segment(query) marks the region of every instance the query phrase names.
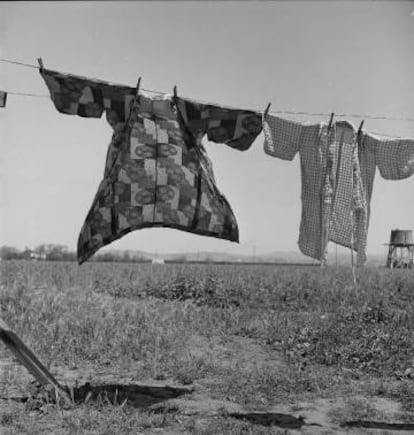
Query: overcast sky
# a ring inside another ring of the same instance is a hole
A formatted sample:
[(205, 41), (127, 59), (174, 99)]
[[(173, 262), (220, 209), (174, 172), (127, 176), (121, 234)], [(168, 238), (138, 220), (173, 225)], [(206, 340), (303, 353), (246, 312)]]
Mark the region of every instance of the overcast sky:
[[(414, 116), (414, 2), (296, 2), (147, 2), (0, 3), (0, 57), (34, 64), (40, 55), (48, 68), (135, 86), (138, 78), (142, 76), (141, 87), (171, 93), (175, 84), (182, 96), (248, 109), (262, 110), (272, 101), (272, 110), (286, 110), (383, 115), (394, 118)], [(9, 95), (6, 109), (0, 109), (1, 243), (21, 248), (46, 243), (61, 243), (75, 249), (79, 232), (103, 174), (107, 147), (112, 133), (105, 119), (85, 119), (58, 113), (49, 98), (31, 98)], [(134, 249), (163, 252), (213, 250), (251, 254), (254, 246), (257, 254), (278, 250), (296, 251), (301, 210), (299, 159), (287, 162), (264, 155), (262, 134), (248, 151), (240, 152), (222, 144), (205, 143), (212, 160), (218, 186), (230, 202), (239, 224), (241, 245), (170, 229), (146, 229), (133, 232), (110, 245), (109, 249)], [(414, 229), (414, 177), (404, 181), (385, 181), (376, 173), (367, 252), (383, 253), (392, 228)], [(46, 87), (37, 70), (0, 62), (0, 89), (48, 95)], [(414, 122), (365, 120), (364, 129), (388, 135), (414, 138)], [(322, 121), (328, 117), (296, 116), (300, 120)], [(356, 126), (361, 119), (348, 117)]]

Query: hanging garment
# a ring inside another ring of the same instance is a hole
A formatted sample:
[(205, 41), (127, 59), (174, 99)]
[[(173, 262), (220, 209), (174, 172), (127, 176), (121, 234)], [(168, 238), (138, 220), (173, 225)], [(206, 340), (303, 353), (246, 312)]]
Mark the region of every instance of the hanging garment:
[(7, 96), (7, 92), (3, 91), (0, 91), (0, 107), (2, 108), (6, 106)]
[(363, 265), (366, 258), (366, 246), (370, 209), (370, 205), (376, 167), (383, 178), (395, 180), (407, 178), (414, 173), (414, 140), (402, 139), (386, 139), (363, 132), (359, 135), (353, 125), (346, 121), (338, 121), (329, 128), (325, 123), (311, 124), (288, 120), (267, 114), (263, 128), (265, 139), (264, 150), (268, 155), (291, 161), (298, 152), (301, 160), (302, 202), (302, 211), (298, 244), (302, 253), (326, 263), (328, 241), (332, 241), (343, 246), (351, 248), (358, 252), (358, 265)]
[(202, 139), (206, 134), (210, 141), (226, 144), (238, 150), (247, 150), (262, 130), (261, 115), (255, 112), (225, 108), (207, 104), (200, 104), (186, 99), (164, 95), (151, 98), (145, 95), (136, 95), (137, 89), (41, 69), (41, 74), (47, 85), (56, 108), (59, 112), (97, 118), (105, 111), (106, 117), (114, 132), (107, 154), (104, 176), (81, 231), (78, 243), (78, 262), (83, 263), (100, 248), (134, 230), (149, 227), (167, 227), (238, 242), (239, 238), (237, 223), (229, 203), (217, 188), (211, 162), (202, 144)]

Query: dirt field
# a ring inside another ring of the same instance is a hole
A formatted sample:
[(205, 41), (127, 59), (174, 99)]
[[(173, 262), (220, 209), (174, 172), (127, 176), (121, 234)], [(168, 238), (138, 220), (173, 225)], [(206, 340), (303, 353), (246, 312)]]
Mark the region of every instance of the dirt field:
[(360, 277), (358, 291), (353, 287), (351, 270), (343, 268), (322, 270), (312, 267), (116, 264), (87, 264), (8, 261), (1, 263), (1, 316), (50, 369), (60, 382), (70, 388), (72, 404), (55, 403), (47, 389), (37, 387), (25, 369), (15, 364), (4, 346), (0, 344), (0, 434), (182, 434), (243, 434), (414, 433), (414, 272), (367, 268)]

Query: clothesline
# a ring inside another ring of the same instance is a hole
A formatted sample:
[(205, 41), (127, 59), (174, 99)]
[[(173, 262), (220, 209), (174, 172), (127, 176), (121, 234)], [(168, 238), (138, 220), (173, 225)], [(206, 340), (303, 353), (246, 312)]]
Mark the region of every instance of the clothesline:
[[(349, 114), (335, 113), (335, 117), (346, 117), (361, 118), (377, 120), (405, 121), (414, 122), (414, 119), (408, 118), (389, 118), (382, 116), (371, 116), (355, 114)], [(307, 116), (329, 116), (331, 113), (317, 113), (302, 111), (269, 111), (269, 113), (282, 114), (300, 115)], [(20, 93), (22, 92), (12, 92), (6, 91), (10, 95), (24, 96), (42, 98), (50, 98), (50, 96), (46, 94)], [(204, 102), (200, 100), (196, 100), (199, 102)], [(158, 92), (157, 90), (152, 92)]]
[[(14, 61), (7, 59), (0, 59), (0, 62), (4, 62), (19, 65), (36, 69), (39, 69), (39, 67), (40, 66), (31, 64)], [(147, 92), (161, 94), (165, 94), (165, 92), (147, 89), (141, 87), (141, 89)], [(87, 77), (90, 79), (102, 81), (104, 80), (93, 78)], [(43, 97), (45, 95), (38, 95), (36, 96), (41, 96)], [(118, 85), (125, 86), (124, 84), (120, 84)], [(118, 84), (116, 83), (110, 82), (113, 84)], [(66, 73), (64, 74), (68, 74), (70, 73)], [(49, 96), (46, 97), (50, 98)]]
[[(359, 114), (335, 113), (335, 117), (343, 117), (364, 119), (393, 121), (414, 122), (414, 118), (405, 117), (403, 118), (392, 118), (384, 116), (374, 116)], [(283, 114), (301, 116), (328, 116), (332, 113), (318, 113), (302, 111), (295, 111), (291, 110), (289, 111), (273, 110), (268, 113), (279, 114)], [(17, 92), (6, 92), (9, 94), (19, 96), (39, 98), (50, 98), (50, 96), (45, 94), (40, 94)], [(39, 66), (27, 63), (6, 59), (0, 59), (0, 62), (5, 62), (35, 69), (39, 69)], [(141, 87), (140, 89), (147, 92), (159, 94), (166, 94), (165, 92), (161, 91), (147, 89)], [(215, 104), (204, 100), (191, 100), (197, 103), (208, 104)], [(377, 135), (388, 137), (396, 137), (384, 133), (372, 132)], [(236, 107), (226, 106), (230, 109), (237, 109)], [(257, 112), (261, 112), (264, 110), (253, 110)], [(93, 79), (101, 81), (100, 79)]]
[[(329, 116), (329, 113), (315, 113), (307, 112), (285, 111), (273, 111), (268, 113), (286, 114), (290, 115), (311, 116)], [(45, 98), (50, 99), (50, 95), (42, 94), (23, 93), (19, 92), (6, 92), (10, 95), (22, 96), (26, 97)], [(365, 116), (360, 115), (342, 114), (335, 114), (336, 117), (351, 117), (360, 118)], [(374, 134), (387, 137), (391, 137), (396, 138), (398, 136), (372, 131)], [(381, 117), (371, 118), (372, 119), (385, 119)]]
[(26, 63), (15, 61), (7, 59), (0, 59), (1, 62), (4, 62), (19, 65), (23, 66), (37, 69), (39, 68), (38, 66)]
[[(342, 117), (361, 118), (375, 120), (382, 120), (399, 121), (403, 121), (414, 122), (414, 118), (390, 118), (383, 116), (374, 116), (358, 114), (338, 113), (334, 113), (335, 117)], [(286, 111), (272, 111), (271, 113), (279, 113), (288, 114), (301, 115), (322, 116), (329, 116), (331, 113), (312, 113), (306, 112)]]
[(7, 92), (9, 95), (26, 96), (30, 97), (45, 98), (49, 98), (50, 100), (50, 96), (49, 96), (45, 94), (39, 94), (27, 93), (15, 92), (11, 92), (7, 91)]

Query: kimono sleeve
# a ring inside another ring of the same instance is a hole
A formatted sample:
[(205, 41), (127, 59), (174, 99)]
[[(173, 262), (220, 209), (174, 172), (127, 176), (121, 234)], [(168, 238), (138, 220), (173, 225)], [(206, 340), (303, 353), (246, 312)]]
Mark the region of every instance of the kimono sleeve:
[(40, 69), (40, 73), (45, 81), (50, 93), (51, 98), (57, 110), (62, 113), (85, 117), (100, 118), (104, 110), (102, 90), (98, 83), (88, 79), (77, 76), (66, 74), (44, 69)]
[(271, 115), (267, 115), (263, 123), (263, 129), (265, 138), (264, 147), (265, 153), (272, 156), (291, 161), (299, 151), (301, 147), (305, 133), (310, 125), (291, 120), (284, 119)]
[(56, 108), (59, 112), (89, 118), (100, 118), (105, 110), (106, 111), (107, 119), (112, 127), (123, 122), (128, 118), (130, 103), (134, 97), (136, 90), (126, 86), (116, 85), (106, 82), (44, 69), (40, 69), (40, 73), (44, 80), (49, 90), (51, 98)]
[(184, 119), (186, 126), (195, 137), (200, 138), (205, 135), (207, 135), (208, 140), (218, 143), (223, 143), (233, 148), (243, 151), (249, 149), (250, 147), (262, 130), (261, 114), (253, 111), (238, 109), (234, 109), (208, 104), (202, 104), (187, 100), (177, 98), (177, 102), (180, 112)]
[(375, 162), (383, 179), (396, 180), (404, 179), (414, 174), (414, 140), (410, 139), (397, 139), (381, 138), (369, 135), (366, 139), (366, 143), (374, 154), (375, 156)]

